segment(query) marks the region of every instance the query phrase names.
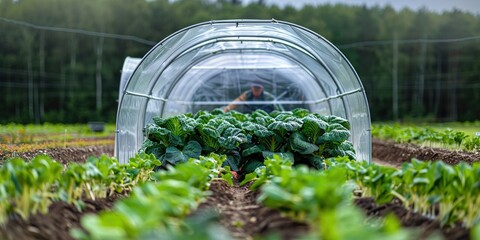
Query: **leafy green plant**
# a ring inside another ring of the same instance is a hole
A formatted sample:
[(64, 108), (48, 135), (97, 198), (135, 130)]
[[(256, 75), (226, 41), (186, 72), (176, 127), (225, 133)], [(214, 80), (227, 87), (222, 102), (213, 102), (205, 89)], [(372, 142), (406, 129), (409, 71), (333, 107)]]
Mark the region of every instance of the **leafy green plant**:
[(429, 127), (414, 127), (410, 126), (406, 127), (396, 123), (394, 124), (374, 124), (372, 128), (372, 136), (382, 139), (389, 139), (401, 143), (412, 143), (424, 146), (439, 147), (452, 149), (456, 149), (460, 148), (469, 151), (480, 151), (480, 138), (475, 136), (470, 136), (461, 131), (457, 131), (447, 128), (444, 130), (435, 130)]
[(144, 133), (148, 140), (144, 144), (141, 152), (144, 152), (148, 154), (153, 154), (165, 165), (167, 162), (174, 165), (181, 162), (185, 162), (188, 158), (200, 156), (201, 150), (200, 145), (198, 142), (190, 140), (190, 136), (194, 134), (197, 123), (194, 119), (192, 119), (190, 114), (183, 115), (180, 115), (165, 119), (156, 117), (152, 118), (154, 123), (145, 126)]
[(51, 188), (55, 186), (56, 182), (60, 175), (63, 168), (61, 164), (54, 161), (46, 155), (39, 155), (33, 159), (30, 163), (18, 158), (7, 161), (0, 171), (3, 179), (8, 182), (2, 182), (3, 186), (1, 189), (2, 199), (14, 202), (10, 206), (14, 212), (18, 213), (23, 219), (27, 219), (30, 215), (39, 212), (46, 213), (50, 204), (55, 197), (55, 193), (51, 193)]
[(147, 139), (143, 144), (141, 152), (154, 154), (164, 165), (168, 164), (175, 165), (179, 163), (185, 162), (190, 158), (198, 158), (201, 154), (206, 155), (213, 152), (219, 154), (227, 154), (229, 166), (234, 170), (238, 170), (238, 158), (234, 157), (238, 154), (238, 146), (242, 143), (246, 141), (246, 137), (242, 129), (236, 127), (231, 122), (238, 124), (236, 118), (230, 115), (228, 116), (222, 113), (201, 111), (194, 116), (190, 114), (179, 115), (164, 119), (156, 117), (153, 119), (154, 123), (147, 125), (144, 130), (144, 134)]
[(388, 203), (394, 197), (399, 199), (405, 207), (430, 218), (438, 220), (442, 226), (448, 226), (461, 222), (465, 227), (470, 228), (480, 221), (480, 212), (476, 207), (480, 202), (480, 171), (478, 162), (471, 165), (464, 163), (453, 166), (448, 165), (440, 161), (430, 162), (424, 162), (413, 159), (411, 163), (404, 163), (401, 169), (397, 169), (359, 162), (340, 160), (327, 160), (328, 167), (346, 167), (348, 178), (354, 181), (361, 196), (371, 196), (379, 203)]
[(347, 157), (339, 158), (339, 161), (328, 159), (331, 166), (328, 170), (322, 171), (314, 170), (301, 166), (294, 168), (289, 160), (282, 158), (277, 154), (273, 158), (265, 159), (265, 167), (256, 169), (262, 169), (255, 178), (253, 174), (246, 175), (252, 179), (256, 179), (256, 183), (261, 182), (260, 194), (257, 200), (266, 206), (277, 209), (298, 220), (309, 224), (312, 231), (301, 239), (410, 239), (414, 237), (412, 233), (401, 228), (397, 219), (393, 216), (389, 216), (381, 223), (374, 220), (367, 221), (358, 208), (351, 205), (352, 189), (347, 180), (347, 170), (344, 165), (351, 161)]
[(160, 170), (153, 176), (156, 181), (147, 182), (136, 186), (129, 197), (116, 202), (112, 211), (103, 212), (98, 215), (88, 215), (82, 218), (82, 225), (86, 232), (78, 229), (72, 231), (72, 235), (78, 239), (139, 239), (157, 232), (166, 232), (173, 234), (188, 230), (183, 220), (198, 204), (206, 195), (210, 181), (219, 177), (226, 157), (214, 154), (204, 157), (202, 156), (198, 159), (190, 159), (186, 162), (178, 164), (174, 167), (169, 165), (166, 170)]
[(329, 157), (346, 156), (355, 159), (355, 152), (352, 143), (348, 141), (350, 134), (349, 130), (350, 126), (348, 121), (339, 117), (314, 114), (305, 109), (297, 109), (290, 111), (275, 111), (268, 113), (262, 110), (257, 110), (249, 114), (232, 111), (225, 113), (218, 109), (210, 112), (206, 111), (199, 111), (195, 115), (187, 114), (171, 117), (166, 119), (154, 118), (154, 123), (147, 125), (144, 132), (146, 139), (140, 152), (151, 153), (163, 162), (174, 165), (192, 158), (211, 153), (224, 154), (228, 157), (224, 164), (234, 171), (241, 171), (246, 174), (253, 172), (257, 168), (264, 165), (264, 159), (277, 154), (289, 159), (297, 164), (304, 164), (317, 168), (322, 168), (324, 159)]
[(9, 159), (0, 169), (0, 213), (0, 223), (7, 221), (9, 215), (15, 213), (26, 220), (32, 214), (39, 213), (47, 213), (48, 208), (53, 201), (63, 201), (75, 205), (80, 211), (83, 207), (83, 200), (102, 198), (114, 192), (129, 191), (136, 184), (149, 180), (154, 168), (161, 164), (153, 155), (140, 154), (130, 160), (130, 164), (119, 164), (115, 158), (104, 156), (97, 158), (90, 158), (84, 163), (71, 163), (66, 168), (60, 163), (45, 155), (37, 156), (29, 162), (19, 158)]
[(476, 137), (472, 137), (464, 139), (464, 141), (462, 142), (465, 149), (471, 151), (480, 152), (480, 136), (474, 136)]
[(391, 192), (395, 190), (394, 187), (392, 175), (395, 170), (394, 168), (377, 165), (375, 164), (371, 165), (365, 162), (359, 163), (353, 162), (349, 162), (344, 165), (348, 170), (348, 175), (350, 179), (354, 180), (359, 188), (362, 197), (373, 197), (377, 203), (384, 204), (389, 202), (395, 197)]

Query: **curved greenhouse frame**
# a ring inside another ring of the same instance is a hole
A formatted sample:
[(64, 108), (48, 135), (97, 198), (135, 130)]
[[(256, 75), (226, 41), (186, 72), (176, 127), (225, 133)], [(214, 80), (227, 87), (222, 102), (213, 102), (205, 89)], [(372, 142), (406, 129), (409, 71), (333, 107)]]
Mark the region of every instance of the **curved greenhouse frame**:
[[(271, 94), (272, 99), (260, 102), (235, 102), (236, 110), (245, 111), (247, 105), (270, 104), (281, 110), (289, 110), (300, 107), (320, 114), (340, 116), (350, 121), (352, 142), (359, 160), (371, 161), (371, 143), (370, 116), (367, 99), (361, 82), (353, 67), (339, 50), (331, 43), (319, 35), (308, 29), (288, 22), (272, 20), (225, 20), (200, 23), (183, 29), (171, 35), (155, 46), (141, 59), (130, 77), (121, 84), (118, 109), (115, 154), (121, 163), (125, 163), (138, 152), (144, 140), (143, 129), (156, 116), (166, 117), (201, 110), (210, 110), (228, 105), (254, 82), (261, 83), (265, 91)], [(130, 70), (133, 65), (125, 64)]]

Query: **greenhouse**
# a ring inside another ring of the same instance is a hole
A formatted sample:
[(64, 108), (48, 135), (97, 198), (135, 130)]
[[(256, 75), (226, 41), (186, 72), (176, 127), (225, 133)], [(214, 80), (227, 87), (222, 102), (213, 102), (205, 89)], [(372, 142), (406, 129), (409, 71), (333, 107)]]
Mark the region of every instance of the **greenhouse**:
[[(127, 57), (122, 72), (118, 109), (115, 154), (121, 163), (125, 163), (138, 152), (144, 140), (143, 129), (156, 116), (167, 117), (183, 113), (229, 107), (241, 112), (248, 112), (250, 107), (270, 105), (273, 109), (288, 111), (297, 108), (304, 108), (316, 113), (327, 115), (335, 115), (347, 119), (351, 125), (351, 135), (350, 140), (354, 146), (358, 160), (371, 162), (371, 146), (370, 115), (366, 95), (360, 80), (354, 69), (345, 57), (333, 44), (313, 31), (291, 23), (274, 20), (225, 20), (200, 23), (183, 29), (171, 35), (156, 45), (141, 59)], [(261, 101), (233, 101), (252, 86), (261, 86), (264, 92), (272, 97)]]

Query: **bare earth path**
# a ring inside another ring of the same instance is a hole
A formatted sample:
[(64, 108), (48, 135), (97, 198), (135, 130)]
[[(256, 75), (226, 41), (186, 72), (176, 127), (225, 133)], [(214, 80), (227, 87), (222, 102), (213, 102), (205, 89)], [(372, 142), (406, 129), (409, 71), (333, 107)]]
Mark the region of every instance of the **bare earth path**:
[(231, 232), (232, 236), (238, 239), (252, 239), (256, 236), (274, 233), (282, 239), (294, 239), (308, 232), (308, 226), (304, 223), (296, 222), (285, 216), (276, 210), (270, 209), (256, 202), (256, 197), (260, 191), (251, 191), (248, 184), (241, 186), (236, 185), (230, 186), (224, 181), (217, 181), (215, 180), (211, 182), (210, 190), (212, 194), (200, 205), (197, 211), (203, 211), (207, 209), (212, 209), (220, 215), (220, 223)]

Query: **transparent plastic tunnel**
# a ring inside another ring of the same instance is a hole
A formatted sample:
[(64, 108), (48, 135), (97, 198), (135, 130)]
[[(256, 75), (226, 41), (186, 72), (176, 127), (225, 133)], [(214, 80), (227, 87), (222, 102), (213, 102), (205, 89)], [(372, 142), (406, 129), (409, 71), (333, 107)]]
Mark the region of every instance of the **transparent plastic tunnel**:
[[(116, 128), (115, 154), (121, 163), (125, 163), (138, 152), (144, 140), (143, 129), (156, 116), (166, 117), (201, 110), (210, 110), (228, 105), (254, 82), (261, 82), (265, 92), (271, 93), (272, 99), (261, 103), (274, 105), (276, 109), (288, 111), (297, 108), (304, 108), (316, 113), (339, 116), (349, 120), (351, 127), (351, 141), (355, 148), (358, 161), (371, 161), (371, 124), (368, 104), (364, 89), (358, 76), (352, 66), (342, 53), (330, 42), (316, 33), (301, 26), (282, 21), (270, 20), (226, 20), (200, 23), (183, 29), (171, 35), (156, 45), (141, 59), (127, 58), (122, 73)], [(235, 109), (241, 112), (245, 110), (247, 104), (260, 104), (255, 102), (238, 102)]]

